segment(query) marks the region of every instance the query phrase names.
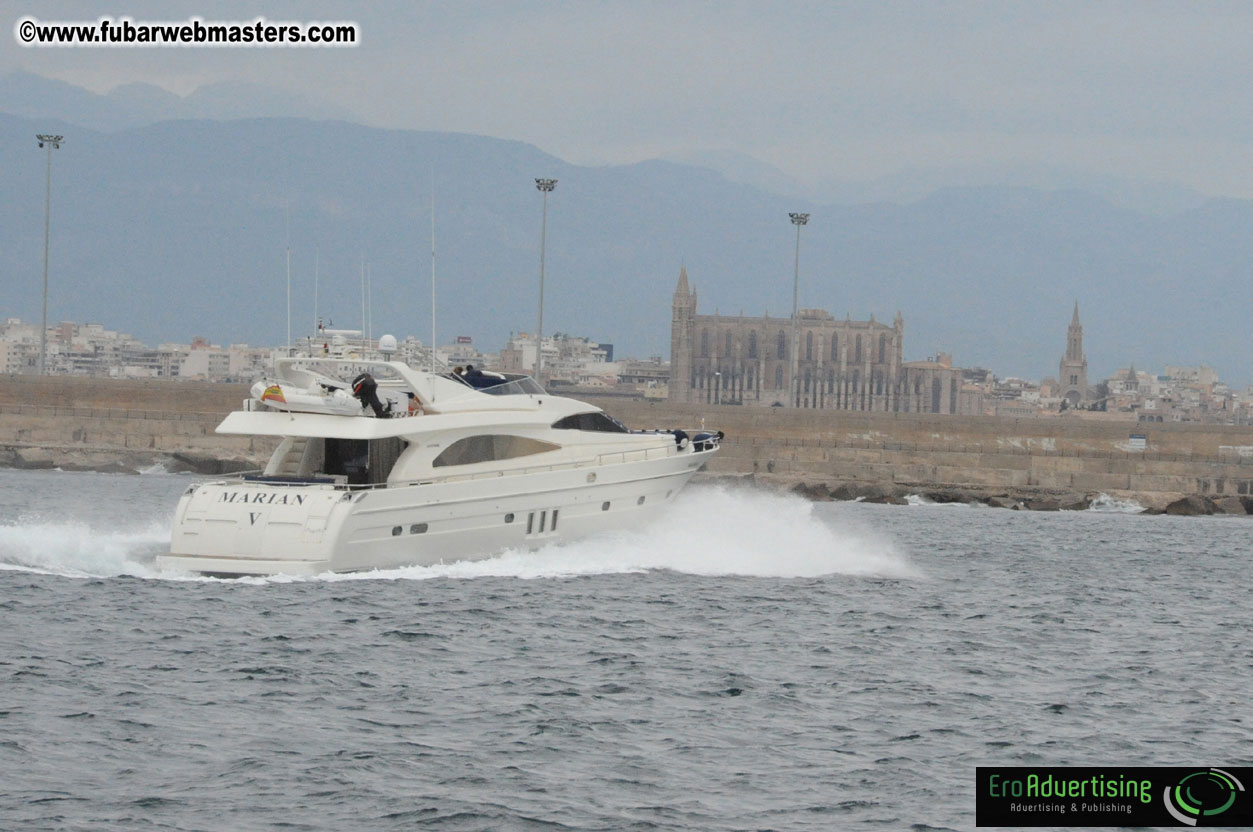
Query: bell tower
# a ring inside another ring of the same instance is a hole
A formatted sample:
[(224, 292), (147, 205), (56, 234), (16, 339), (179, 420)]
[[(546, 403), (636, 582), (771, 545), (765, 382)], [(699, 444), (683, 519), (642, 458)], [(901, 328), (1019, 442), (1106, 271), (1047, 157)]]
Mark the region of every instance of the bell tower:
[(691, 400), (692, 363), (694, 330), (694, 321), (697, 299), (695, 291), (689, 288), (688, 276), (685, 267), (681, 267), (677, 285), (673, 298), (669, 392), (669, 400), (673, 402), (687, 402)]
[(1083, 350), (1083, 331), (1079, 316), (1078, 304), (1076, 300), (1072, 319), (1068, 331), (1066, 352), (1059, 365), (1059, 384), (1061, 393), (1071, 407), (1083, 404), (1090, 400), (1087, 378), (1087, 362)]

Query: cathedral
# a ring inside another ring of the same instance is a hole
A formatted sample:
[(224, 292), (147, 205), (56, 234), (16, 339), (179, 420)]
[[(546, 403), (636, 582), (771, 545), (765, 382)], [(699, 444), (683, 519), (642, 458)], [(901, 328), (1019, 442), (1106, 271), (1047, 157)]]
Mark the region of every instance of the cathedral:
[(958, 413), (962, 371), (953, 368), (945, 355), (924, 362), (903, 362), (904, 321), (898, 312), (891, 326), (874, 321), (836, 320), (823, 309), (798, 310), (798, 355), (791, 356), (793, 333), (791, 318), (697, 315), (697, 296), (684, 267), (680, 272), (673, 302), (669, 395), (670, 401), (848, 410), (935, 413)]

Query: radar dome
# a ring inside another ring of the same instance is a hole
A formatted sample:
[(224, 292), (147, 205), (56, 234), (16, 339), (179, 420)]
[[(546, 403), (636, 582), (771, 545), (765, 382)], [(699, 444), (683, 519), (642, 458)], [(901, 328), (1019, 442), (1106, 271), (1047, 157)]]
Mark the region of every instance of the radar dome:
[(395, 336), (386, 333), (379, 338), (378, 349), (383, 353), (389, 355), (397, 351), (397, 342)]

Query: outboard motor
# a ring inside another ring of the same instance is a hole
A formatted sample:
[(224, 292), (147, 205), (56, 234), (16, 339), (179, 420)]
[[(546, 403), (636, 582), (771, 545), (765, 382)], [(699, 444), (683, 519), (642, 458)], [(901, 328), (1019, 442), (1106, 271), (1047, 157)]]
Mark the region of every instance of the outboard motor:
[(362, 407), (370, 406), (377, 418), (387, 418), (391, 416), (390, 409), (385, 409), (377, 394), (378, 384), (370, 373), (363, 373), (354, 378), (352, 385), (353, 394), (361, 403)]

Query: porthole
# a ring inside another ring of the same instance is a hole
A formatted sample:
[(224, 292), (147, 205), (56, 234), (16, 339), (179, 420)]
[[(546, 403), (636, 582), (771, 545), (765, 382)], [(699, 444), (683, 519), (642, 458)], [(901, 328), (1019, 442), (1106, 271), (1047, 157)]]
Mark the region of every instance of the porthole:
[(554, 509), (552, 513), (551, 531), (556, 531), (557, 529), (559, 509)]
[(398, 536), (402, 534), (403, 530), (403, 526), (394, 526), (391, 531), (392, 536)]
[(507, 513), (504, 517), (504, 523), (509, 524), (513, 522), (516, 516), (512, 513)]
[(645, 496), (640, 496), (637, 500), (637, 505), (643, 505), (645, 502)]
[(410, 534), (422, 534), (427, 532), (429, 527), (427, 523), (424, 522), (411, 525), (410, 530)]
[(610, 507), (610, 502), (608, 501), (604, 501), (606, 502), (603, 502), (601, 507), (602, 511), (608, 511)]

